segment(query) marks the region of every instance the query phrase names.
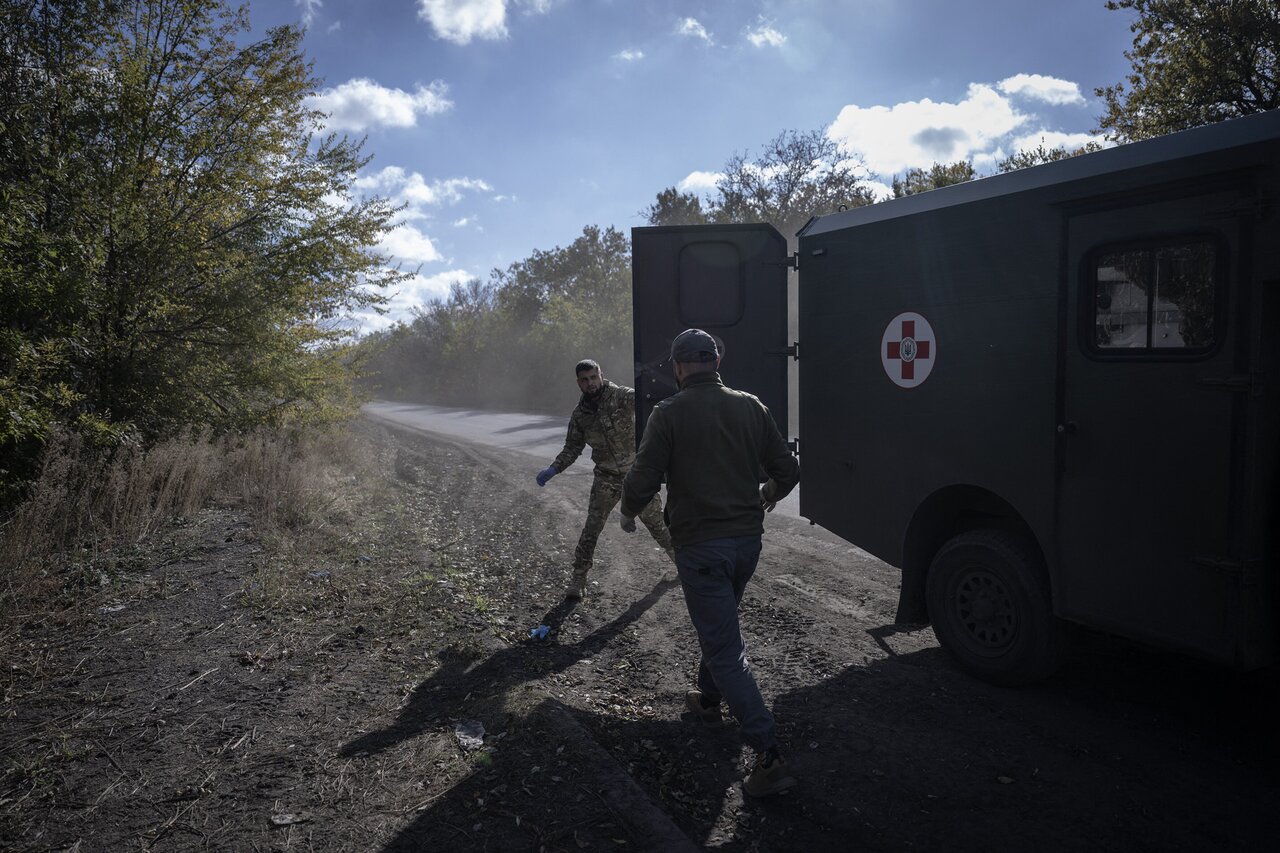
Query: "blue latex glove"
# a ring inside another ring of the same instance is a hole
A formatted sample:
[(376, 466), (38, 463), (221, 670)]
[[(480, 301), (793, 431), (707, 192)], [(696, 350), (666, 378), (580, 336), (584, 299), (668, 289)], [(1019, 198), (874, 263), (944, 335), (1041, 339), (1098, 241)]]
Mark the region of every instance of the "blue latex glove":
[(540, 487), (545, 486), (548, 481), (558, 473), (554, 466), (549, 466), (536, 474), (536, 481)]

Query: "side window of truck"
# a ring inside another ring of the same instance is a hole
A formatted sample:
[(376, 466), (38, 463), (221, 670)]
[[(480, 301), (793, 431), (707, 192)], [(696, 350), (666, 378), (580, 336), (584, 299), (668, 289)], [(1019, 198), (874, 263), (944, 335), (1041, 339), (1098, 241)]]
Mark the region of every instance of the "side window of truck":
[(1163, 352), (1186, 354), (1211, 350), (1218, 341), (1217, 310), (1220, 272), (1218, 243), (1201, 235), (1152, 243), (1109, 246), (1091, 253), (1091, 310), (1082, 317), (1093, 329), (1086, 338), (1094, 351), (1114, 355), (1152, 356)]

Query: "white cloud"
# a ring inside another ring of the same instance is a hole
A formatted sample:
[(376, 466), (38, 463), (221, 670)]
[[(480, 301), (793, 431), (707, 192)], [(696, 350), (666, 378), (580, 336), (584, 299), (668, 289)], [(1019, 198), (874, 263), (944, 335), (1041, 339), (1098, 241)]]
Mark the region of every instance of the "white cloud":
[(718, 181), (724, 177), (723, 173), (702, 171), (693, 171), (677, 184), (677, 189), (683, 192), (703, 193), (713, 191)]
[(301, 19), (304, 26), (310, 26), (322, 4), (321, 0), (294, 0), (295, 6), (302, 9)]
[(380, 314), (370, 310), (358, 312), (351, 317), (350, 322), (355, 334), (364, 334), (388, 328), (398, 322), (410, 322), (415, 311), (424, 308), (433, 300), (446, 298), (453, 283), (463, 284), (476, 277), (466, 270), (456, 269), (442, 272), (430, 276), (416, 275), (406, 280), (387, 293), (388, 301), (383, 307), (386, 313)]
[(935, 162), (952, 162), (985, 152), (1032, 118), (1015, 110), (1009, 100), (989, 85), (970, 84), (965, 99), (957, 103), (935, 102), (929, 99), (884, 106), (861, 107), (854, 105), (845, 106), (828, 129), (828, 135), (863, 157), (870, 171), (882, 175), (891, 175), (913, 166), (928, 166)]
[(977, 172), (982, 173), (989, 173), (995, 171), (997, 164), (1010, 156), (1003, 146), (998, 146), (989, 151), (974, 154), (970, 159), (972, 164)]
[(776, 29), (762, 21), (755, 29), (748, 30), (746, 35), (748, 40), (757, 48), (766, 47), (782, 47), (787, 41), (787, 37)]
[(476, 277), (464, 269), (454, 269), (427, 276), (417, 275), (407, 280), (399, 287), (398, 292), (392, 299), (389, 307), (402, 307), (406, 312), (416, 307), (422, 307), (434, 300), (447, 297), (453, 283), (462, 284)]
[(1022, 73), (1006, 78), (998, 83), (998, 88), (1004, 93), (1043, 101), (1052, 105), (1084, 105), (1086, 102), (1077, 83), (1043, 75)]
[(333, 33), (338, 31), (342, 29), (342, 24), (341, 20), (336, 20), (326, 28), (326, 33)]
[(454, 104), (446, 97), (448, 88), (444, 82), (437, 80), (426, 86), (419, 85), (413, 94), (396, 88), (387, 88), (367, 78), (355, 78), (334, 88), (323, 90), (308, 100), (308, 105), (329, 115), (325, 125), (330, 129), (345, 129), (361, 131), (371, 127), (413, 127), (419, 114), (435, 115), (449, 110)]
[(414, 225), (403, 222), (384, 235), (379, 245), (380, 250), (390, 256), (393, 263), (399, 263), (414, 267), (444, 259), (438, 251), (429, 237)]
[(678, 22), (676, 30), (677, 34), (701, 39), (708, 44), (712, 44), (713, 40), (711, 36), (704, 26), (696, 19), (691, 17), (687, 17)]
[[(446, 228), (449, 221), (454, 227), (478, 227), (475, 215), (466, 215), (441, 222), (435, 216), (436, 208), (461, 202), (470, 194), (492, 194), (492, 187), (482, 179), (467, 177), (426, 180), (420, 172), (406, 170), (399, 166), (388, 166), (362, 176), (353, 183), (351, 198), (332, 193), (325, 200), (335, 205), (345, 206), (374, 195), (382, 196), (403, 207), (392, 229), (382, 236), (377, 249), (389, 258), (390, 265), (410, 270), (423, 265), (449, 261), (425, 229), (433, 227)], [(451, 284), (475, 277), (465, 270), (454, 269), (430, 275), (416, 274), (398, 286), (386, 307), (387, 313), (379, 314), (371, 310), (355, 313), (346, 320), (353, 333), (361, 334), (386, 328), (398, 321), (410, 321), (414, 309), (423, 307), (433, 299), (447, 295)]]
[(979, 172), (990, 171), (1011, 152), (1034, 149), (1038, 146), (1075, 150), (1091, 142), (1103, 144), (1103, 139), (1085, 133), (1050, 130), (1041, 116), (1021, 110), (1029, 99), (1056, 107), (1083, 102), (1076, 83), (1036, 74), (1017, 74), (994, 84), (971, 83), (963, 99), (955, 103), (933, 101), (928, 98), (889, 106), (845, 106), (828, 129), (828, 135), (864, 160), (869, 171), (885, 179), (909, 168), (968, 159)]
[(1106, 143), (1104, 137), (1095, 136), (1085, 133), (1067, 133), (1055, 131), (1042, 130), (1037, 132), (1023, 135), (1013, 139), (1010, 144), (1013, 151), (1020, 151), (1033, 150), (1042, 145), (1047, 149), (1063, 148), (1068, 151), (1073, 151), (1093, 142), (1101, 145)]
[(613, 55), (615, 60), (630, 62), (637, 61), (644, 58), (644, 53), (640, 50), (625, 49)]
[(506, 0), (419, 0), (419, 16), (428, 22), (440, 38), (462, 45), (468, 44), (473, 38), (493, 40), (505, 38), (508, 34), (506, 26)]
[(408, 307), (424, 307), (429, 302), (449, 295), (449, 289), (456, 284), (464, 284), (476, 276), (463, 269), (453, 269), (433, 275), (418, 275), (405, 281), (392, 301)]
[[(434, 218), (428, 208), (454, 204), (462, 200), (467, 193), (491, 193), (492, 187), (484, 180), (467, 177), (428, 181), (418, 172), (408, 172), (400, 166), (388, 166), (376, 172), (362, 176), (353, 183), (353, 190), (359, 196), (381, 195), (398, 205), (403, 205), (393, 229), (385, 234), (379, 244), (379, 249), (395, 263), (411, 267), (446, 260), (429, 235), (417, 223)], [(474, 221), (474, 217), (464, 217), (453, 224), (459, 226)]]
[(438, 37), (464, 46), (474, 39), (497, 40), (506, 38), (509, 34), (507, 27), (508, 8), (518, 5), (523, 6), (529, 14), (546, 14), (555, 4), (555, 0), (418, 0), (419, 17), (428, 22)]
[(398, 166), (388, 166), (377, 172), (355, 180), (355, 188), (370, 193), (378, 193), (390, 197), (395, 203), (406, 203), (410, 206), (405, 218), (420, 218), (426, 214), (420, 208), (460, 202), (466, 192), (492, 193), (492, 186), (482, 179), (466, 177), (437, 180), (428, 183), (419, 172), (408, 172)]
[(862, 182), (862, 186), (866, 187), (878, 200), (892, 199), (893, 195), (891, 186), (882, 182), (871, 180)]

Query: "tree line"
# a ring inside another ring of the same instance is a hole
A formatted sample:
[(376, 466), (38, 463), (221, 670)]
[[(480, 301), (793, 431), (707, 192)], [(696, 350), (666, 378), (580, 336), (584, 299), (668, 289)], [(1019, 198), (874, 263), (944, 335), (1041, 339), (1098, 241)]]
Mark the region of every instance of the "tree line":
[[(508, 406), (559, 412), (576, 397), (569, 373), (578, 357), (597, 357), (619, 379), (630, 375), (630, 248), (627, 236), (613, 227), (587, 226), (568, 246), (539, 251), (483, 279), (462, 284), (406, 322), (352, 344), (340, 321), (354, 310), (381, 303), (386, 288), (405, 278), (376, 248), (397, 214), (386, 198), (353, 199), (352, 184), (369, 159), (358, 141), (323, 133), (323, 116), (306, 106), (319, 85), (302, 50), (302, 29), (285, 25), (251, 41), (246, 13), (220, 0), (0, 0), (0, 510), (19, 495), (53, 429), (70, 429), (102, 447), (150, 444), (195, 425), (225, 432), (263, 425), (305, 425), (348, 416), (363, 393), (470, 406)], [(1119, 144), (1280, 106), (1280, 0), (1112, 0), (1107, 7), (1129, 15), (1134, 36), (1127, 79), (1094, 92), (1106, 106), (1097, 131)], [(754, 156), (733, 154), (707, 196), (665, 188), (640, 215), (649, 225), (764, 221), (791, 235), (813, 214), (875, 202), (864, 168), (819, 131), (783, 131)], [(977, 178), (971, 163), (963, 161), (908, 171), (892, 179), (895, 198)], [(1079, 153), (1043, 147), (1009, 157), (1003, 171)]]
[[(572, 367), (584, 357), (599, 360), (605, 376), (629, 382), (632, 371), (630, 240), (621, 231), (592, 225), (566, 247), (538, 252), (489, 276), (453, 286), (448, 296), (426, 306), (411, 320), (364, 338), (360, 346), (366, 373), (360, 384), (368, 394), (392, 399), (457, 406), (564, 412), (577, 400)], [(804, 132), (786, 130), (765, 144), (755, 157), (735, 153), (726, 163), (713, 191), (705, 196), (671, 187), (661, 190), (640, 215), (649, 226), (669, 226), (767, 222), (790, 238), (815, 214), (877, 203), (865, 168), (821, 129)], [(892, 197), (898, 198), (977, 178), (976, 170), (968, 160), (911, 169), (893, 178)], [(997, 166), (1003, 172), (1096, 150), (1092, 144), (1076, 150), (1040, 147), (1008, 157)]]
[[(537, 252), (484, 280), (455, 286), (448, 297), (425, 307), (413, 320), (367, 338), (361, 345), (369, 370), (363, 385), (369, 393), (402, 399), (466, 406), (512, 407), (561, 412), (576, 399), (570, 370), (579, 357), (597, 357), (611, 374), (627, 379), (631, 373), (630, 256), (627, 236), (612, 228), (589, 226), (569, 247)], [(1106, 8), (1130, 14), (1133, 48), (1125, 52), (1133, 71), (1123, 82), (1094, 90), (1106, 107), (1094, 132), (1118, 144), (1280, 107), (1280, 0), (1109, 0)], [(862, 165), (820, 129), (806, 132), (787, 130), (766, 143), (754, 158), (736, 153), (728, 159), (712, 192), (706, 195), (665, 187), (640, 214), (649, 226), (766, 222), (790, 237), (813, 215), (877, 202)], [(980, 178), (970, 160), (909, 169), (892, 177), (892, 199)], [(1096, 142), (1071, 150), (1043, 145), (1014, 153), (996, 164), (997, 174), (1098, 150)]]
[(367, 160), (357, 142), (320, 132), (322, 116), (305, 105), (319, 87), (301, 47), (302, 28), (284, 25), (250, 42), (246, 14), (218, 0), (0, 0), (0, 422), (0, 507), (30, 475), (53, 428), (71, 428), (102, 447), (153, 442), (194, 424), (224, 430), (323, 420), (352, 410), (352, 354), (336, 321), (352, 310), (381, 300), (381, 289), (401, 277), (373, 248), (391, 225), (395, 210), (385, 199), (350, 202), (352, 182)]

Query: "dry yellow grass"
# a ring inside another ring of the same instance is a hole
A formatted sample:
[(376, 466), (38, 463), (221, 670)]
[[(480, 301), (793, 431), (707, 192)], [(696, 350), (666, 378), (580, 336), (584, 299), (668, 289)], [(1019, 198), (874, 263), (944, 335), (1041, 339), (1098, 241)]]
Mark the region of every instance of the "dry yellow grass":
[(328, 501), (326, 462), (350, 455), (350, 437), (345, 431), (302, 437), (260, 429), (250, 434), (213, 437), (207, 432), (190, 432), (147, 448), (124, 446), (106, 452), (87, 446), (75, 433), (59, 433), (47, 444), (41, 472), (27, 499), (0, 528), (0, 566), (7, 568), (0, 580), (0, 625), (9, 625), (14, 614), (43, 611), (75, 575), (70, 567), (90, 564), (106, 553), (139, 545), (173, 521), (191, 517), (209, 503), (243, 506), (260, 534), (302, 526), (322, 511)]

